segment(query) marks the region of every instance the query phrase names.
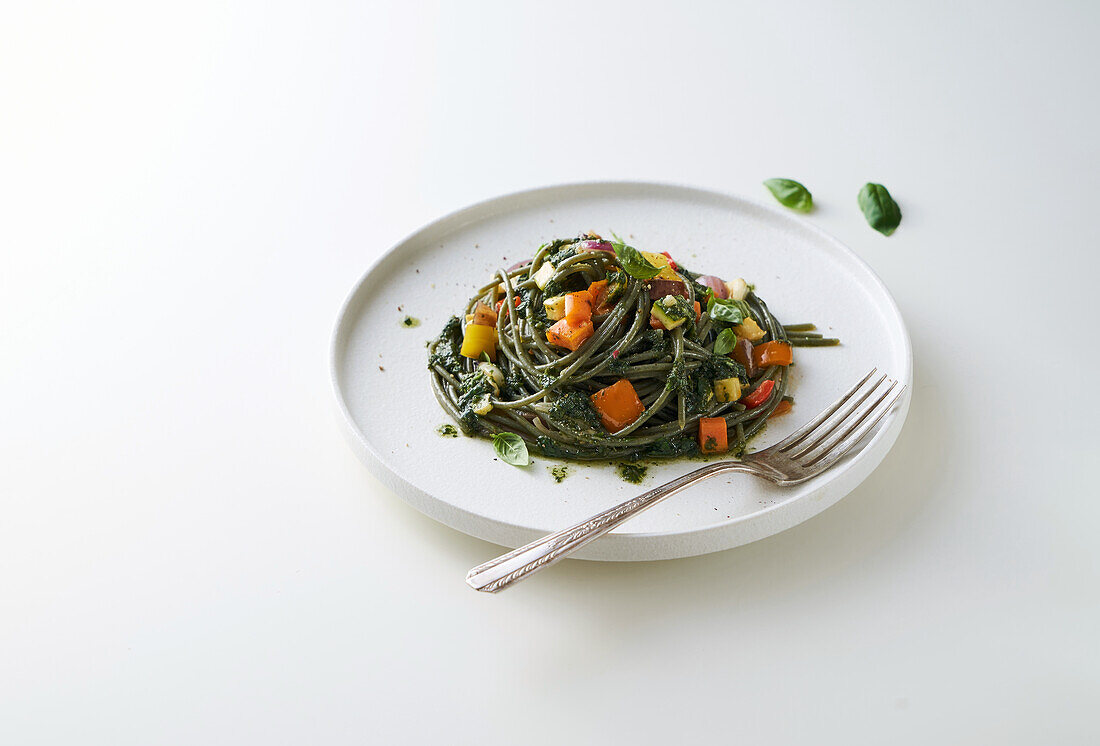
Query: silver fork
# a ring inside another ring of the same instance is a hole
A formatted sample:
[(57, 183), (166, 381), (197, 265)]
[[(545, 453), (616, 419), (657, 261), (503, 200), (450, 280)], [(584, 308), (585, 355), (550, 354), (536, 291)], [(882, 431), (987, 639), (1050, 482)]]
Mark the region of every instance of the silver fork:
[(867, 388), (877, 369), (872, 369), (863, 379), (834, 403), (786, 439), (764, 450), (746, 455), (740, 460), (719, 462), (710, 464), (624, 502), (571, 527), (553, 533), (474, 568), (467, 574), (466, 581), (475, 590), (495, 593), (558, 561), (666, 498), (696, 483), (718, 474), (730, 472), (743, 472), (766, 479), (780, 486), (790, 486), (804, 482), (828, 469), (856, 445), (897, 402), (906, 387), (883, 375)]

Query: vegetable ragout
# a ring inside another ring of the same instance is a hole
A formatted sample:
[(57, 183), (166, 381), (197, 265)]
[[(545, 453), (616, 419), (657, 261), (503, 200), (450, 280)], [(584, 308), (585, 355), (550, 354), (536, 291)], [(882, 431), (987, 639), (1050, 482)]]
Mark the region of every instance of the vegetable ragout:
[(430, 380), (439, 403), (467, 434), (492, 438), (497, 455), (513, 465), (527, 465), (527, 449), (551, 458), (583, 460), (665, 459), (703, 454), (742, 453), (750, 438), (762, 429), (768, 418), (790, 411), (792, 399), (787, 394), (793, 346), (824, 346), (838, 343), (815, 332), (812, 323), (783, 327), (744, 279), (725, 280), (686, 269), (665, 252), (651, 254), (589, 232), (576, 238), (555, 240), (538, 248), (532, 259), (500, 271), (472, 297), (462, 316), (453, 316), (429, 347)]

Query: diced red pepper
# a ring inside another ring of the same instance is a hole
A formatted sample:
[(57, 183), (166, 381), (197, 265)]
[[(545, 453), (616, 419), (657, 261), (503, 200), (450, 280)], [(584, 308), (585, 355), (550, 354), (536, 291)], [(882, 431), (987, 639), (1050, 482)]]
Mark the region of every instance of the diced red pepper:
[(668, 266), (674, 270), (678, 269), (677, 263), (672, 259), (670, 255), (667, 251), (659, 252), (668, 259)]
[[(495, 309), (498, 314), (500, 313), (500, 310), (506, 299), (507, 298), (501, 298), (495, 305)], [(522, 302), (522, 298), (517, 295), (514, 298), (514, 304), (517, 309)]]
[(775, 385), (775, 381), (770, 379), (763, 382), (759, 385), (751, 392), (743, 397), (740, 401), (749, 409), (755, 408), (767, 401)]

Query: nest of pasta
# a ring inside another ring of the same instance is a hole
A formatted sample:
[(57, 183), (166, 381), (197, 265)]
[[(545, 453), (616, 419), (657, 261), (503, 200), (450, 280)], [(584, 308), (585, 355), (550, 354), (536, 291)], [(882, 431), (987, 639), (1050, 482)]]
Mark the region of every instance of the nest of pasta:
[(513, 433), (533, 451), (549, 457), (582, 460), (669, 458), (708, 453), (740, 453), (770, 417), (790, 409), (792, 399), (787, 394), (792, 345), (834, 344), (805, 324), (784, 328), (743, 278), (729, 281), (687, 270), (666, 253), (649, 253), (591, 233), (542, 245), (530, 260), (500, 271), (472, 296), (464, 312), (451, 318), (429, 348), (430, 377), (437, 400), (468, 436)]

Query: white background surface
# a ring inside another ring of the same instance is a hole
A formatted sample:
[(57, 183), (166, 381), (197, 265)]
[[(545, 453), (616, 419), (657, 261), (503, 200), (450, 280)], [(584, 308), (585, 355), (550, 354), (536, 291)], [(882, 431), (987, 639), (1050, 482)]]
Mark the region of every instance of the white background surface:
[[(1100, 159), (1096, 6), (1086, 3), (854, 3), (704, 4), (559, 2), (552, 4), (57, 6), (30, 2), (0, 19), (0, 742), (8, 744), (552, 743), (1096, 743), (1100, 682), (1100, 502), (1091, 469), (1097, 450), (1094, 330)], [(603, 177), (680, 181), (765, 199), (762, 178), (795, 177), (811, 187), (819, 207), (812, 219), (863, 255), (894, 291), (914, 338), (916, 386), (908, 425), (879, 471), (840, 504), (801, 526), (754, 545), (698, 559), (623, 565), (568, 562), (496, 598), (470, 592), (461, 577), (498, 548), (437, 525), (386, 493), (341, 440), (327, 377), (327, 344), (338, 305), (372, 257), (432, 217), (484, 197), (539, 184)], [(903, 206), (903, 226), (888, 240), (865, 226), (854, 197), (865, 180), (884, 182)]]

